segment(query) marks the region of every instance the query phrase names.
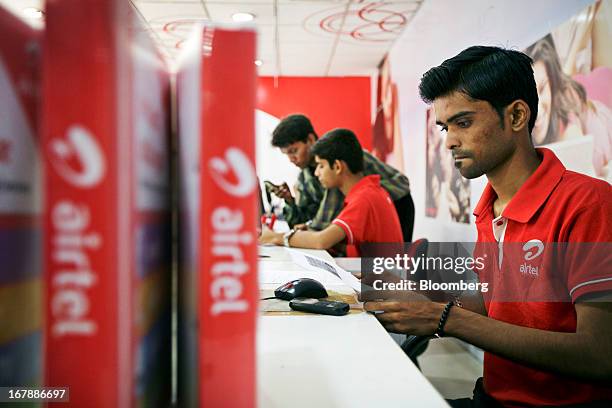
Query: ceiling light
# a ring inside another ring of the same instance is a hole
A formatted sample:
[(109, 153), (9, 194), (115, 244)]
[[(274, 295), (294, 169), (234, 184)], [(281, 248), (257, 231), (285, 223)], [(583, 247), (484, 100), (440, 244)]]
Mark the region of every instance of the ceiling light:
[(36, 8), (33, 7), (23, 8), (23, 12), (26, 17), (34, 19), (42, 19), (44, 15), (44, 13), (40, 10)]
[(234, 13), (232, 16), (232, 20), (235, 22), (247, 22), (251, 21), (255, 18), (254, 14), (242, 12), (237, 12), (239, 13)]
[(263, 61), (258, 59), (259, 60), (255, 60), (255, 62), (254, 62), (256, 66), (261, 66), (263, 63)]

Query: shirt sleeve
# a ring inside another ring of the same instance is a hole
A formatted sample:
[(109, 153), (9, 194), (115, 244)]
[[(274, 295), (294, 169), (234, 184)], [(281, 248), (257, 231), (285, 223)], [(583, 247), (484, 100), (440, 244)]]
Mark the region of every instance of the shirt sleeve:
[(612, 202), (603, 199), (600, 203), (581, 209), (573, 219), (568, 241), (565, 245), (564, 256), (567, 260), (567, 285), (572, 301), (576, 302), (581, 296), (598, 292), (612, 292)]
[(292, 204), (286, 203), (283, 209), (283, 216), (291, 228), (292, 227), (297, 224), (308, 222), (317, 212), (319, 207), (319, 202), (315, 201), (311, 195), (308, 192), (305, 185), (305, 181), (301, 173), (298, 178), (296, 200)]
[(333, 221), (332, 223), (342, 228), (346, 235), (348, 245), (354, 245), (363, 241), (367, 219), (367, 212), (370, 211), (370, 206), (368, 202), (351, 201), (348, 204)]
[(325, 190), (323, 198), (317, 209), (316, 214), (312, 219), (312, 223), (309, 227), (315, 230), (323, 230), (329, 225), (340, 212), (342, 208), (344, 200), (344, 195), (337, 189), (336, 188)]
[(378, 174), (381, 178), (380, 184), (389, 194), (392, 200), (396, 201), (410, 193), (410, 187), (408, 178), (396, 169), (386, 163), (381, 161), (368, 152), (364, 150), (364, 174), (367, 175)]
[(283, 214), (285, 219), (291, 228), (292, 227), (297, 224), (304, 223), (309, 220), (306, 214), (294, 203), (290, 204), (286, 202), (283, 210)]

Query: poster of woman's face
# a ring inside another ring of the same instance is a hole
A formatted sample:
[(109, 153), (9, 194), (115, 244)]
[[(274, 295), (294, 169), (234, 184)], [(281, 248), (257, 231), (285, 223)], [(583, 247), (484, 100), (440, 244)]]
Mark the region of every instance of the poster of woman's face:
[(569, 139), (578, 136), (575, 127), (580, 127), (580, 116), (586, 107), (587, 99), (584, 87), (570, 76), (563, 72), (560, 59), (556, 50), (552, 35), (548, 34), (528, 48), (525, 52), (533, 58), (534, 77), (537, 85), (539, 102), (536, 123), (532, 133), (532, 137), (535, 145), (544, 145)]
[(539, 99), (536, 122), (531, 136), (535, 146), (546, 146), (554, 150), (568, 168), (612, 181), (611, 161), (612, 157), (612, 53), (608, 46), (612, 41), (612, 30), (609, 26), (612, 19), (612, 0), (601, 0), (588, 7), (584, 11), (534, 43), (524, 51), (532, 58)]
[(469, 180), (465, 179), (453, 165), (453, 160), (450, 152), (445, 146), (445, 135), (435, 123), (435, 114), (432, 107), (427, 111), (426, 142), (427, 147), (426, 190), (426, 205), (425, 216), (446, 221), (453, 221), (461, 223), (469, 223), (470, 205), (470, 187)]

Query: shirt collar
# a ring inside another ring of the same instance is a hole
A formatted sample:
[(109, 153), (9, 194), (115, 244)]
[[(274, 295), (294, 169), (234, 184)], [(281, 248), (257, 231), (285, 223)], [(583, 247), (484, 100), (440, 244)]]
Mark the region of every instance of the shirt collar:
[(376, 186), (380, 185), (380, 179), (381, 179), (380, 175), (377, 174), (365, 176), (358, 182), (352, 187), (348, 194), (345, 198), (345, 204), (350, 198), (354, 193), (369, 185), (376, 185)]
[[(560, 181), (566, 169), (557, 157), (551, 150), (544, 148), (537, 148), (536, 152), (542, 157), (542, 161), (535, 171), (525, 182), (510, 201), (502, 213), (503, 217), (511, 219), (523, 223), (527, 223), (544, 203)], [(484, 191), (477, 205), (474, 210), (474, 215), (478, 218), (483, 212), (492, 207), (494, 200), (498, 197), (491, 185), (488, 182)]]
[(473, 215), (478, 219), (485, 211), (492, 207), (494, 201), (497, 196), (490, 183), (487, 183), (479, 201), (473, 211)]

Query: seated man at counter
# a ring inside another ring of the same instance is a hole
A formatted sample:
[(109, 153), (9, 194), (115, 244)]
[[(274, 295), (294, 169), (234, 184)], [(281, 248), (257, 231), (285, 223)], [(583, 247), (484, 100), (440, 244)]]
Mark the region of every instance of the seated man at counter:
[[(286, 183), (281, 186), (273, 192), (285, 200), (284, 215), (290, 227), (309, 222), (309, 228), (315, 230), (324, 230), (339, 213), (343, 206), (344, 195), (337, 187), (325, 190), (314, 174), (316, 164), (310, 150), (318, 139), (311, 122), (306, 116), (299, 114), (293, 114), (283, 119), (273, 132), (272, 145), (279, 148), (286, 155), (292, 163), (301, 169), (297, 182), (297, 198), (293, 197)], [(366, 176), (375, 174), (380, 176), (380, 184), (389, 194), (392, 200), (399, 218), (404, 242), (411, 242), (415, 211), (407, 177), (392, 167), (382, 162), (366, 151), (363, 151), (363, 172)]]
[(488, 183), (474, 211), (478, 236), (474, 255), (482, 254), (489, 259), (476, 269), (479, 281), (493, 287), (488, 291), (475, 291), (471, 296), (447, 294), (447, 303), (435, 303), (408, 293), (403, 299), (396, 293), (398, 301), (365, 302), (365, 310), (377, 312), (376, 317), (389, 331), (424, 336), (436, 335), (457, 337), (484, 350), (483, 378), (477, 381), (472, 399), (451, 401), (453, 407), (543, 406), (594, 407), (611, 406), (612, 396), (612, 275), (610, 248), (612, 240), (612, 187), (607, 182), (568, 170), (551, 150), (534, 147), (531, 135), (537, 117), (538, 97), (531, 59), (521, 52), (494, 47), (474, 46), (424, 73), (419, 89), (424, 102), (433, 103), (437, 123), (446, 133), (446, 143), (462, 176), (471, 179), (486, 175)]
[(303, 248), (320, 249), (328, 249), (341, 242), (347, 242), (347, 256), (359, 256), (359, 248), (362, 243), (382, 242), (403, 243), (401, 226), (392, 201), (388, 193), (380, 186), (380, 175), (364, 175), (364, 155), (360, 144), (353, 132), (346, 129), (336, 129), (329, 132), (313, 144), (311, 153), (316, 163), (315, 175), (323, 187), (329, 189), (339, 188), (344, 197), (344, 206), (340, 212), (324, 230), (316, 231), (292, 230), (284, 234), (274, 232), (264, 227), (259, 242)]

